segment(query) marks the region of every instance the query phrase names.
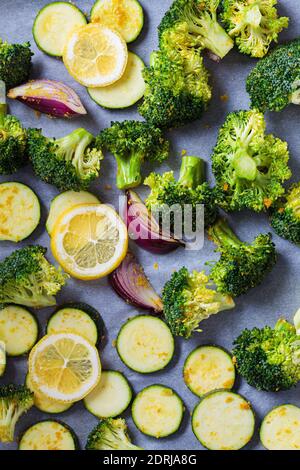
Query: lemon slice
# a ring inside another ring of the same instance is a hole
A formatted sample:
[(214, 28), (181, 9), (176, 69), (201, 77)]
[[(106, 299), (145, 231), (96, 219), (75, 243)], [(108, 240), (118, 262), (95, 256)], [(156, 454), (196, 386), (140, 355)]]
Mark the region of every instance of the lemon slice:
[(52, 234), (51, 243), (51, 248), (54, 256), (64, 270), (77, 279), (87, 280), (97, 279), (105, 276), (117, 268), (126, 255), (128, 244), (128, 239), (127, 228), (117, 213), (111, 208), (103, 204), (81, 204), (73, 207), (65, 211), (59, 218)]
[(121, 78), (126, 68), (128, 57), (128, 52), (126, 43), (119, 33), (105, 26), (98, 24), (89, 24), (87, 25), (73, 29), (69, 35), (64, 48), (63, 57), (64, 64), (73, 78), (86, 87), (102, 87), (107, 86), (115, 82)]
[(51, 399), (61, 402), (67, 403), (79, 401), (92, 391), (99, 382), (101, 375), (101, 365), (99, 356), (95, 347), (84, 338), (79, 335), (71, 333), (59, 333), (61, 334), (46, 335), (39, 341), (31, 351), (29, 357), (29, 373), (33, 388), (38, 392)]

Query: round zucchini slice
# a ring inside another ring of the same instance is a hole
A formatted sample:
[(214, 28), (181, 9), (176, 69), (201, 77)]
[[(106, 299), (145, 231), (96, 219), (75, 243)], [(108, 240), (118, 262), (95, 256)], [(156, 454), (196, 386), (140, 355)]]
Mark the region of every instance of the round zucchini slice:
[(57, 414), (62, 413), (68, 410), (73, 405), (70, 403), (66, 403), (58, 402), (49, 399), (41, 393), (35, 391), (30, 378), (29, 373), (27, 373), (25, 381), (25, 385), (34, 393), (34, 406), (41, 411), (46, 413), (53, 414)]
[(82, 204), (95, 203), (100, 203), (99, 199), (91, 193), (84, 191), (76, 192), (71, 190), (62, 193), (57, 196), (51, 201), (49, 214), (46, 223), (46, 229), (49, 235), (51, 236), (56, 223), (61, 214), (65, 211), (76, 205)]
[(194, 409), (192, 417), (192, 428), (195, 435), (202, 445), (210, 450), (238, 450), (245, 446), (251, 439), (253, 435), (255, 426), (255, 419), (253, 411), (248, 401), (240, 395), (229, 391), (220, 390), (212, 392), (205, 396)]
[(127, 380), (121, 372), (108, 370), (102, 372), (99, 384), (95, 387), (91, 393), (84, 398), (84, 404), (88, 411), (99, 418), (113, 418), (118, 416), (128, 408), (132, 398), (132, 390)]
[(133, 420), (138, 429), (145, 434), (153, 437), (160, 438), (166, 437), (176, 432), (179, 428), (183, 419), (184, 407), (182, 400), (174, 390), (165, 386), (156, 384), (149, 386), (140, 391), (134, 400), (132, 406), (132, 414)]
[(127, 367), (137, 372), (146, 374), (161, 370), (166, 367), (171, 360), (174, 354), (174, 339), (168, 326), (159, 318), (148, 315), (141, 315), (129, 319), (122, 327), (119, 332), (116, 345), (117, 351), (121, 359)]
[(69, 426), (62, 422), (54, 420), (44, 420), (33, 425), (26, 430), (22, 436), (19, 445), (19, 450), (76, 450), (78, 447), (78, 440), (73, 430)]
[(62, 56), (65, 43), (70, 31), (79, 26), (83, 26), (87, 24), (87, 19), (81, 10), (71, 3), (56, 1), (48, 4), (40, 10), (34, 22), (33, 29), (33, 37), (39, 49), (49, 55), (60, 57)]
[(119, 80), (113, 84), (106, 87), (96, 88), (88, 88), (88, 92), (90, 96), (96, 103), (105, 108), (112, 109), (121, 109), (129, 107), (133, 105), (143, 97), (145, 90), (145, 84), (142, 73), (144, 66), (144, 62), (135, 54), (129, 51), (127, 65), (124, 73), (120, 80)]
[(5, 343), (2, 341), (0, 341), (0, 377), (2, 377), (4, 375), (6, 367), (6, 358)]
[(103, 322), (98, 311), (89, 305), (82, 303), (70, 303), (59, 307), (49, 319), (46, 328), (46, 334), (56, 334), (64, 332), (78, 334), (82, 336), (96, 346), (104, 335), (104, 327)]
[(235, 381), (235, 368), (230, 353), (219, 347), (209, 345), (205, 345), (197, 348), (188, 355), (184, 365), (183, 372), (184, 382), (193, 393), (198, 396), (201, 397), (214, 390), (223, 389), (232, 389)]
[(0, 340), (5, 343), (6, 353), (9, 356), (18, 356), (29, 353), (29, 352), (37, 341), (39, 332), (39, 326), (36, 317), (28, 310), (23, 307), (15, 305), (8, 305), (1, 309), (0, 310)]
[(0, 184), (0, 205), (1, 209), (0, 218), (0, 240), (19, 242), (30, 236), (39, 224), (41, 213), (39, 200), (35, 193), (27, 186), (18, 182), (5, 182)]
[(291, 404), (284, 404), (274, 408), (267, 414), (263, 420), (260, 431), (260, 437), (262, 445), (268, 450), (300, 450), (300, 408)]
[(94, 23), (100, 22), (106, 26), (119, 32), (127, 43), (133, 42), (139, 35), (143, 27), (144, 21), (144, 16), (142, 7), (137, 0), (97, 0), (92, 8), (90, 16), (91, 16), (91, 22)]

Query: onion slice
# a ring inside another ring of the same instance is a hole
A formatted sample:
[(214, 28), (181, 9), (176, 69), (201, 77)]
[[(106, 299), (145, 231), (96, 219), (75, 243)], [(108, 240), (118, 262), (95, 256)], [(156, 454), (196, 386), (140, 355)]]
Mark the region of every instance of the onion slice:
[(128, 229), (128, 235), (140, 247), (152, 253), (161, 254), (167, 253), (172, 251), (180, 246), (184, 246), (183, 242), (174, 238), (171, 234), (167, 234), (162, 232), (157, 222), (148, 210), (144, 203), (135, 192), (131, 190), (126, 190), (126, 205), (124, 219)]
[(128, 303), (136, 307), (152, 311), (156, 313), (162, 312), (163, 308), (162, 301), (151, 285), (142, 267), (138, 262), (134, 254), (130, 252), (128, 252), (125, 258), (116, 270), (109, 275), (109, 281), (116, 293)]
[(60, 118), (71, 118), (80, 115), (85, 115), (87, 112), (82, 103), (77, 93), (73, 89), (61, 82), (55, 80), (40, 79), (30, 81), (22, 85), (9, 90), (8, 95), (9, 98), (16, 99), (20, 101), (39, 112)]

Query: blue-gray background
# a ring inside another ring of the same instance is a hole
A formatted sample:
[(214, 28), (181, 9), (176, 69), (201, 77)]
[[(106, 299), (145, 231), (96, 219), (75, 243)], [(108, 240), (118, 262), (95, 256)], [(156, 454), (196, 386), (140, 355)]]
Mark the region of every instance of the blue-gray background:
[[(71, 279), (58, 297), (58, 303), (69, 301), (81, 301), (89, 303), (99, 310), (105, 322), (108, 332), (106, 345), (101, 351), (101, 359), (104, 367), (123, 371), (136, 392), (153, 383), (162, 383), (173, 387), (183, 399), (186, 407), (185, 418), (179, 431), (171, 437), (158, 440), (146, 437), (136, 429), (130, 417), (130, 409), (125, 413), (134, 442), (146, 449), (203, 449), (191, 431), (190, 414), (198, 400), (186, 387), (182, 379), (182, 367), (187, 354), (200, 344), (215, 343), (230, 349), (232, 341), (243, 328), (268, 324), (273, 325), (280, 315), (291, 320), (300, 303), (299, 279), (300, 273), (298, 248), (274, 235), (274, 240), (278, 249), (278, 262), (263, 284), (239, 299), (234, 310), (222, 313), (211, 318), (202, 324), (203, 332), (195, 334), (189, 341), (176, 340), (176, 354), (166, 371), (145, 376), (132, 372), (122, 364), (112, 343), (121, 325), (128, 317), (141, 313), (118, 298), (108, 285), (106, 279), (87, 283)], [(75, 82), (69, 75), (61, 61), (47, 56), (38, 50), (33, 40), (31, 30), (34, 18), (41, 7), (47, 4), (48, 0), (1, 0), (0, 33), (2, 38), (11, 42), (31, 41), (35, 54), (33, 58), (33, 77), (62, 80), (77, 91), (88, 111), (88, 117), (69, 121), (50, 119), (45, 116), (37, 117), (34, 112), (20, 103), (9, 101), (10, 111), (18, 116), (27, 127), (41, 127), (47, 136), (61, 136), (81, 126), (96, 134), (112, 120), (122, 120), (126, 118), (138, 118), (136, 107), (123, 111), (108, 111), (97, 106), (89, 97), (85, 89)], [(233, 50), (219, 65), (207, 60), (207, 66), (211, 72), (213, 88), (213, 100), (202, 120), (171, 132), (172, 155), (162, 170), (179, 169), (181, 149), (186, 149), (188, 153), (201, 156), (209, 163), (211, 151), (216, 139), (218, 129), (229, 111), (249, 107), (249, 100), (245, 90), (245, 80), (255, 61)], [(200, 252), (188, 252), (181, 249), (165, 256), (154, 256), (132, 245), (154, 286), (159, 291), (174, 269), (185, 265), (190, 268), (203, 269), (205, 261), (216, 258), (213, 244), (206, 239), (204, 247)], [(289, 142), (293, 180), (299, 180), (300, 110), (294, 105), (281, 112), (267, 115), (268, 130)], [(138, 53), (147, 63), (150, 51), (157, 47), (157, 26), (164, 12), (171, 5), (171, 0), (141, 0), (146, 16), (143, 32), (136, 42), (128, 47)], [(29, 184), (39, 196), (42, 204), (42, 219), (39, 227), (30, 238), (17, 246), (38, 242), (49, 247), (49, 239), (44, 227), (50, 201), (57, 193), (55, 188), (37, 180), (28, 166), (17, 174), (7, 178), (1, 177), (0, 181), (15, 180)], [(262, 418), (272, 406), (290, 402), (300, 406), (299, 387), (290, 391), (277, 393), (258, 392), (239, 379), (234, 389), (250, 399), (256, 413), (258, 427)], [(94, 183), (92, 189), (104, 202), (117, 204), (119, 193), (115, 188), (115, 164), (112, 156), (106, 156), (102, 166), (100, 179)], [(244, 240), (250, 240), (259, 232), (265, 232), (270, 230), (266, 216), (246, 212), (229, 217), (236, 231)], [(73, 427), (83, 447), (89, 432), (97, 422), (96, 418), (86, 411), (82, 403), (78, 403), (67, 412), (57, 416)], [(280, 0), (280, 13), (291, 17), (290, 26), (280, 37), (280, 42), (300, 36), (300, 8), (297, 0)], [(27, 366), (25, 358), (9, 359), (6, 373), (0, 380), (0, 384), (11, 382), (20, 383), (24, 381)], [(32, 408), (18, 423), (16, 437), (31, 424), (48, 416)], [(0, 259), (12, 252), (17, 247), (12, 243), (0, 242)], [(43, 332), (52, 308), (36, 312)], [(76, 5), (89, 14), (93, 0), (76, 0)], [(257, 431), (247, 449), (261, 449)], [(0, 449), (17, 449), (16, 443), (9, 445), (0, 445)], [(228, 102), (220, 100), (221, 95), (228, 95)], [(105, 190), (106, 184), (112, 184), (112, 190)], [(208, 177), (212, 180), (210, 168)], [(153, 266), (158, 262), (158, 270)]]

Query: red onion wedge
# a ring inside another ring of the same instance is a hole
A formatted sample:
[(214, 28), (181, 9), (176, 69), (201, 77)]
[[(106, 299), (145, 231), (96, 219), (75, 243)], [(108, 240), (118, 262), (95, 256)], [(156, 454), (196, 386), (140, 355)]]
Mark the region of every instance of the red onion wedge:
[(9, 98), (16, 99), (22, 102), (28, 106), (39, 112), (60, 118), (70, 118), (81, 115), (88, 114), (82, 103), (77, 93), (73, 89), (61, 82), (53, 80), (41, 79), (31, 81), (15, 88), (9, 90), (8, 95)]
[(163, 233), (160, 228), (158, 223), (150, 213), (143, 202), (135, 192), (127, 189), (126, 194), (127, 201), (125, 210), (124, 219), (128, 229), (128, 236), (140, 247), (152, 253), (159, 254), (167, 253), (174, 250), (180, 246), (184, 246), (183, 242), (174, 238), (169, 234)]
[(124, 260), (114, 272), (109, 275), (109, 280), (111, 285), (117, 294), (127, 302), (136, 307), (152, 311), (156, 313), (162, 312), (163, 306), (161, 299), (155, 291), (147, 278), (142, 267), (138, 262), (135, 256), (130, 252), (128, 252)]

